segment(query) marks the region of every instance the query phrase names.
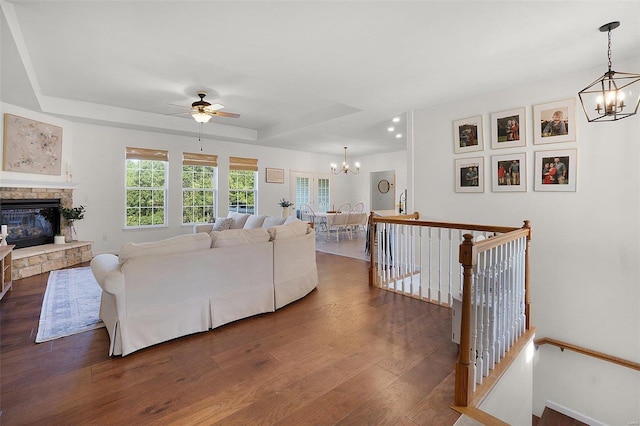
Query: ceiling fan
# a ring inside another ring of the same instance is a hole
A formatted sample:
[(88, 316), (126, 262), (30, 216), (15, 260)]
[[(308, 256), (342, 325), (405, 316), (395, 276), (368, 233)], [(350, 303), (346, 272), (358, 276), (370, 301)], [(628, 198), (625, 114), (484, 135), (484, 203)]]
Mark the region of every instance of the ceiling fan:
[[(220, 111), (220, 109), (224, 108), (224, 105), (218, 103), (212, 104), (204, 100), (205, 96), (208, 96), (206, 92), (201, 91), (195, 94), (201, 99), (192, 103), (191, 107), (188, 112), (177, 113), (180, 114), (190, 114), (198, 123), (206, 123), (214, 116), (234, 118), (240, 117), (240, 114)], [(179, 105), (169, 104), (171, 105), (183, 107)]]

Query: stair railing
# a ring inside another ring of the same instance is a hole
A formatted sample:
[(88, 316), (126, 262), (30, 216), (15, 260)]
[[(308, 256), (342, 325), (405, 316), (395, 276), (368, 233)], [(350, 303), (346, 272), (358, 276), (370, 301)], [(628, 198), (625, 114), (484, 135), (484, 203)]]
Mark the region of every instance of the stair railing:
[(433, 303), (451, 307), (459, 303), (460, 332), (458, 336), (460, 347), (456, 370), (455, 406), (468, 406), (477, 384), (481, 384), (523, 333), (530, 328), (529, 269), (529, 251), (531, 232), (529, 221), (525, 221), (523, 228), (424, 221), (417, 220), (419, 215), (378, 216), (372, 213), (369, 219), (369, 240), (370, 254), (369, 281), (370, 285)]

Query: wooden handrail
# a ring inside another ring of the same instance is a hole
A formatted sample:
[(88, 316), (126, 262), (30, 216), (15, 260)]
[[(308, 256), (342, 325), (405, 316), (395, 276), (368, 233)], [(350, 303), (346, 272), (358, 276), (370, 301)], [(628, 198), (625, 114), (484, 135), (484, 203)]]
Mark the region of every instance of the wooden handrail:
[(632, 369), (640, 371), (640, 363), (624, 359), (586, 348), (559, 340), (548, 338), (535, 339), (534, 343), (536, 347), (546, 344), (548, 344), (559, 347), (562, 350), (566, 349), (589, 356), (616, 364)]
[[(512, 227), (474, 224), (465, 224), (445, 222), (438, 222), (415, 220), (411, 220), (411, 226), (423, 226), (441, 228), (466, 230), (471, 231), (506, 233), (522, 228)], [(410, 219), (415, 215), (419, 215), (416, 213), (409, 215), (387, 216), (378, 216), (372, 213), (370, 223), (379, 222), (398, 224), (406, 224), (406, 219)]]

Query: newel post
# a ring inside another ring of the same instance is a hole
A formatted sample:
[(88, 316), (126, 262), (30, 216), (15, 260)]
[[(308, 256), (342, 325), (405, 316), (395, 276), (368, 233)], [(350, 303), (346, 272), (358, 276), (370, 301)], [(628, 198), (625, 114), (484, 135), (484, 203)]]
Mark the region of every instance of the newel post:
[(464, 234), (464, 241), (460, 244), (459, 260), (463, 267), (463, 289), (462, 302), (461, 321), (460, 344), (458, 358), (456, 365), (455, 390), (455, 405), (460, 406), (468, 406), (471, 400), (471, 396), (473, 392), (474, 368), (472, 364), (475, 360), (471, 353), (470, 340), (471, 305), (472, 291), (473, 269), (477, 261), (477, 256), (473, 241), (473, 235), (469, 234)]
[(369, 253), (370, 257), (369, 276), (369, 286), (376, 286), (375, 279), (376, 281), (376, 268), (374, 260), (375, 260), (375, 229), (374, 218), (375, 216), (373, 212), (371, 212), (369, 218)]
[(530, 292), (530, 243), (532, 236), (532, 229), (529, 220), (525, 220), (524, 223), (523, 228), (529, 230), (526, 241), (525, 258), (525, 278), (524, 276), (525, 284), (525, 313), (526, 329), (529, 330), (530, 328), (531, 309)]

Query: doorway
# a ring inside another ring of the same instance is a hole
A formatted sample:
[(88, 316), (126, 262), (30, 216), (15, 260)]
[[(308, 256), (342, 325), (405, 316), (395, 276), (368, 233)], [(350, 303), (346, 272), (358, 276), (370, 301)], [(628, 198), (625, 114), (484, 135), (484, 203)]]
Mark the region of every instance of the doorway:
[(370, 177), (370, 188), (371, 210), (373, 211), (386, 210), (395, 210), (395, 171), (393, 170), (387, 171), (371, 172)]

